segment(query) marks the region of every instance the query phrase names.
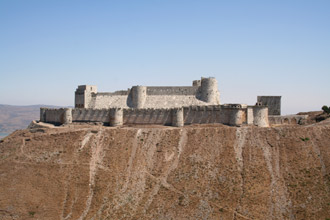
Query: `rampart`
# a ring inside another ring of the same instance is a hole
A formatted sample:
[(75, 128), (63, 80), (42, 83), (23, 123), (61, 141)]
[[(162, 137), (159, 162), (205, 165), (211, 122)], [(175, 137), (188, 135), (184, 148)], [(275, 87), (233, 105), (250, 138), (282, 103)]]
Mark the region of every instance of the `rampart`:
[[(152, 108), (142, 109), (135, 108), (127, 109), (118, 108), (102, 109), (81, 109), (77, 108), (73, 109), (59, 109), (41, 108), (41, 121), (56, 124), (62, 124), (74, 122), (101, 122), (106, 125), (115, 126), (138, 124), (171, 125), (179, 127), (184, 125), (197, 124), (210, 124), (219, 123), (234, 126), (240, 126), (244, 124), (252, 124), (263, 127), (268, 127), (268, 116), (266, 107), (254, 106), (243, 106), (235, 104), (236, 105), (221, 105), (199, 106), (193, 106), (177, 108), (159, 109)], [(247, 119), (249, 109), (253, 114), (249, 117), (254, 117), (250, 120)], [(67, 119), (69, 114), (70, 120)], [(265, 111), (260, 111), (261, 108)]]

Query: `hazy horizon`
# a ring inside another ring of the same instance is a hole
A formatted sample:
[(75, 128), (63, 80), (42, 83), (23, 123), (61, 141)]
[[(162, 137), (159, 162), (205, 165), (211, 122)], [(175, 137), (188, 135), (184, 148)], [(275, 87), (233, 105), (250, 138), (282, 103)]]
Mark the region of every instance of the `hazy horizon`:
[(219, 83), (219, 87), (221, 103), (242, 103), (250, 105), (255, 104), (258, 95), (271, 95), (282, 96), (282, 114), (291, 114), (306, 111), (318, 111), (324, 105), (330, 105), (329, 91), (330, 71), (330, 1), (214, 1), (144, 1), (46, 1), (36, 0), (28, 1), (0, 1), (0, 27), (2, 31), (0, 38), (0, 103), (12, 105), (34, 105), (39, 102), (43, 105), (66, 106), (74, 106), (74, 92), (78, 85), (86, 84), (97, 85), (100, 92), (110, 92), (127, 89), (134, 85), (158, 86), (168, 86), (191, 85), (193, 80), (211, 76), (216, 77)]

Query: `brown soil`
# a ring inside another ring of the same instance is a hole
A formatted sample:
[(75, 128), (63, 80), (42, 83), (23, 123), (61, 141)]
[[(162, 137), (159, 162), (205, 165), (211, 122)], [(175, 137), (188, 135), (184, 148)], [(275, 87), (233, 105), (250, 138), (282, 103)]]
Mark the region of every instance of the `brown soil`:
[(326, 123), (301, 126), (283, 126), (271, 128), (243, 127), (238, 128), (221, 125), (203, 125), (178, 128), (159, 126), (137, 126), (118, 128), (112, 128), (95, 125), (73, 125), (69, 127), (43, 128), (16, 131), (0, 142), (0, 219), (163, 219), (325, 219), (330, 218), (330, 120)]

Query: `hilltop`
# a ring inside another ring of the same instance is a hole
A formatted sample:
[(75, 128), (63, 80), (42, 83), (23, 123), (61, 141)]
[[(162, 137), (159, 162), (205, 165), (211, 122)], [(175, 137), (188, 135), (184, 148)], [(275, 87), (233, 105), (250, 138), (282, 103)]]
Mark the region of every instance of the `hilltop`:
[(198, 219), (330, 219), (330, 144), (330, 123), (329, 119), (319, 123), (304, 126), (290, 125), (266, 128), (259, 128), (254, 126), (232, 127), (219, 124), (185, 126), (181, 128), (162, 126), (139, 126), (114, 128), (89, 124), (74, 124), (58, 127), (48, 126), (17, 131), (0, 142), (1, 165), (0, 194), (0, 219)]

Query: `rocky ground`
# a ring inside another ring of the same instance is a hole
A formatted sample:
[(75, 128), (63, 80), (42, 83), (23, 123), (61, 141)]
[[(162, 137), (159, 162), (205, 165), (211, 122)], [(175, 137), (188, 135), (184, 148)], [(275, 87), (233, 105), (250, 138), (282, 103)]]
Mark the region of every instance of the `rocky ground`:
[(61, 127), (36, 128), (17, 131), (0, 141), (0, 219), (163, 219), (318, 219), (325, 220), (330, 218), (330, 123), (329, 119), (319, 123), (302, 126), (289, 125), (270, 128), (246, 127), (230, 127), (222, 125), (196, 125), (179, 128), (160, 126), (141, 126), (114, 128), (97, 125), (73, 125)]

